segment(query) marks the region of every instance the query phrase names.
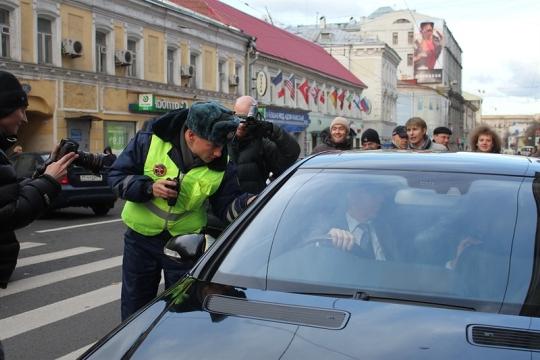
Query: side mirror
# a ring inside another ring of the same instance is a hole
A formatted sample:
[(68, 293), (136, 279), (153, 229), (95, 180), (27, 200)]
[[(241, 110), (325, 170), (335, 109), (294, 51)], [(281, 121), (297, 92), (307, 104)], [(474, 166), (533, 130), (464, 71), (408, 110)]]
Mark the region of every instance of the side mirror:
[(204, 234), (189, 234), (185, 235), (182, 235), (171, 238), (166, 244), (164, 248), (164, 254), (177, 261), (196, 261), (202, 256), (205, 250), (206, 239)]

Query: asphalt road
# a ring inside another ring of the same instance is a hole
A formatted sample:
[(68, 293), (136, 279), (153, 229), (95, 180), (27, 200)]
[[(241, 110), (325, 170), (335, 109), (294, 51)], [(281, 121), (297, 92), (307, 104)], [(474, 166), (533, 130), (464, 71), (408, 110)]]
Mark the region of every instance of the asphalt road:
[(120, 219), (122, 205), (119, 201), (107, 216), (95, 216), (89, 208), (68, 208), (36, 221), (26, 228), (16, 231), (22, 246), (17, 267), (7, 289), (0, 289), (0, 336), (7, 360), (30, 359), (75, 359), (90, 345), (101, 338), (120, 323), (120, 304), (121, 268), (124, 226)]

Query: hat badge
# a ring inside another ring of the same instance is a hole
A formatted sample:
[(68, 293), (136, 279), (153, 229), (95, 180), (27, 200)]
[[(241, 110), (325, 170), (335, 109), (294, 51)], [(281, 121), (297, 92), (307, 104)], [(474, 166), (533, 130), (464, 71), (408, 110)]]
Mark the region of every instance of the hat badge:
[(156, 164), (155, 166), (154, 164), (153, 171), (154, 175), (161, 177), (165, 176), (167, 172), (167, 169), (165, 165), (163, 164)]

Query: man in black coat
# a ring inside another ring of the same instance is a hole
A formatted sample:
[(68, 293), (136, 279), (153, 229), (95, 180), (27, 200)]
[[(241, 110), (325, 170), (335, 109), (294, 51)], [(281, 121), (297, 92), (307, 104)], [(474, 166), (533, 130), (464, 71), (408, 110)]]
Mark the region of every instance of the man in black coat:
[(273, 178), (280, 175), (297, 160), (300, 153), (300, 147), (295, 138), (275, 124), (259, 119), (257, 113), (257, 101), (249, 96), (241, 96), (235, 103), (234, 110), (237, 116), (245, 120), (239, 124), (234, 140), (229, 144), (228, 150), (230, 158), (237, 166), (238, 176), (241, 189), (246, 192), (258, 195), (265, 187), (271, 172)]
[(57, 196), (61, 189), (58, 180), (66, 175), (68, 167), (78, 156), (74, 153), (67, 154), (57, 161), (49, 164), (41, 174), (32, 179), (17, 179), (15, 170), (5, 153), (17, 140), (17, 133), (20, 126), (27, 122), (26, 111), (28, 104), (27, 94), (23, 90), (21, 85), (15, 76), (5, 71), (0, 71), (0, 288), (6, 288), (10, 277), (15, 268), (20, 247), (13, 230), (24, 227), (37, 218), (40, 214), (49, 204), (52, 199)]

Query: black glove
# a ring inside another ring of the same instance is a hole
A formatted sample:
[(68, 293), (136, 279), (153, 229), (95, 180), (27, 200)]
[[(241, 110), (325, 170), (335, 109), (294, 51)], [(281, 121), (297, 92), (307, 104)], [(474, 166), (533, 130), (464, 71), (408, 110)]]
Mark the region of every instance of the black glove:
[(259, 137), (264, 137), (268, 138), (272, 136), (273, 130), (273, 123), (266, 121), (261, 121), (256, 121), (248, 125), (252, 134), (256, 137), (261, 138)]

